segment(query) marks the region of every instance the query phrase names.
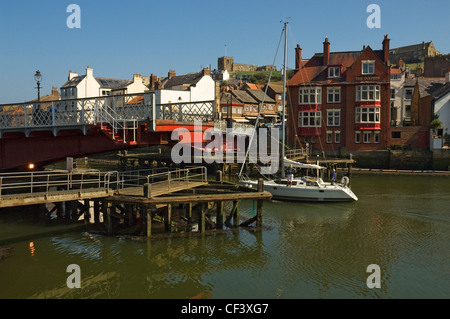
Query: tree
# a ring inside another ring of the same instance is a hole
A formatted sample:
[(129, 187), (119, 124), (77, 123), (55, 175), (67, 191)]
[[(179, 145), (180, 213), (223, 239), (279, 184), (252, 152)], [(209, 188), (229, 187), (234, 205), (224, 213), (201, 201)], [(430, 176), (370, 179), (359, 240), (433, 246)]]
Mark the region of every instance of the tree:
[(434, 136), (437, 136), (438, 134), (438, 129), (442, 128), (442, 123), (439, 119), (439, 115), (435, 114), (433, 119), (430, 123), (430, 127), (433, 131)]

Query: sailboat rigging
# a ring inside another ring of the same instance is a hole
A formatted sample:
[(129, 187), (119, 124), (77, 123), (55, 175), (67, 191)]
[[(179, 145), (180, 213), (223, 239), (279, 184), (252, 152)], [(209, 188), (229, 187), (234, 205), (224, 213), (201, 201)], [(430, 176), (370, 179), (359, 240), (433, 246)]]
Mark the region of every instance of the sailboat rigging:
[[(349, 189), (348, 178), (343, 178), (341, 184), (334, 181), (330, 182), (324, 182), (318, 173), (316, 178), (307, 176), (288, 179), (285, 178), (285, 166), (310, 169), (322, 170), (327, 168), (318, 165), (301, 163), (290, 160), (285, 157), (285, 134), (286, 123), (285, 118), (286, 96), (286, 78), (287, 42), (287, 34), (288, 22), (285, 22), (283, 30), (284, 36), (284, 59), (282, 72), (283, 77), (282, 110), (282, 116), (281, 131), (282, 137), (279, 169), (281, 173), (277, 179), (264, 180), (264, 190), (270, 192), (274, 199), (298, 201), (354, 201), (358, 200), (357, 196)], [(239, 173), (239, 184), (248, 187), (256, 189), (258, 184), (258, 180), (253, 180), (242, 174), (242, 170), (248, 155), (252, 141), (257, 130), (257, 125), (260, 114), (260, 110), (256, 121), (255, 128), (251, 137), (249, 147), (246, 153), (246, 156)], [(264, 95), (267, 93), (268, 83)], [(270, 73), (268, 82), (270, 82)]]

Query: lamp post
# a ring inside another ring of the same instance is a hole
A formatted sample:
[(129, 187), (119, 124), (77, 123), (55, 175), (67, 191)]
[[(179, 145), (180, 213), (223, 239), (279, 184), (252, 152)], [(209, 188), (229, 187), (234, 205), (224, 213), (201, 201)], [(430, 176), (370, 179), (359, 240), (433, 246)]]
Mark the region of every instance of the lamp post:
[(40, 102), (40, 82), (42, 79), (42, 75), (39, 70), (37, 70), (34, 76), (35, 81), (37, 82), (38, 96), (38, 102)]

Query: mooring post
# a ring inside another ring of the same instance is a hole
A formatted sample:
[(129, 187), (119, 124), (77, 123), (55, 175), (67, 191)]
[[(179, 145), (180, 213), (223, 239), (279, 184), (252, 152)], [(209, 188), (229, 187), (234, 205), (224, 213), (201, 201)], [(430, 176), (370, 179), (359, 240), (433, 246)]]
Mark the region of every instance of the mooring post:
[(106, 223), (106, 230), (107, 234), (111, 234), (113, 230), (112, 223), (111, 214), (111, 210), (112, 204), (109, 202), (103, 202), (102, 208), (104, 219), (105, 225)]
[(218, 229), (222, 229), (223, 227), (224, 217), (223, 212), (224, 204), (223, 206), (223, 201), (219, 201), (217, 202), (216, 203), (217, 208), (216, 223), (216, 228)]
[(98, 201), (94, 201), (94, 224), (97, 225), (100, 223), (100, 202)]
[(347, 171), (348, 176), (350, 176), (352, 171), (352, 165), (353, 157), (351, 153), (350, 156), (350, 162), (348, 164), (348, 173)]
[[(256, 227), (258, 228), (262, 227), (262, 213), (263, 201), (262, 199), (258, 199), (257, 202), (257, 206), (256, 217), (257, 215), (256, 223)], [(261, 177), (259, 180), (258, 178), (258, 192), (263, 192), (264, 190), (264, 181)]]
[(134, 225), (133, 206), (134, 205), (126, 204), (125, 204), (125, 210), (128, 221), (128, 226), (130, 226), (130, 227)]
[(88, 225), (90, 222), (90, 201), (87, 199), (85, 199), (84, 202), (84, 219), (85, 225)]
[(146, 224), (146, 235), (147, 237), (151, 237), (152, 220), (151, 215), (151, 209), (148, 207), (144, 205), (142, 205), (141, 208), (141, 213), (143, 218), (145, 218)]
[(198, 210), (197, 208), (198, 218), (198, 229), (200, 233), (204, 233), (206, 229), (206, 203), (202, 203), (204, 202), (198, 204)]
[(239, 211), (240, 201), (233, 201), (233, 209), (232, 214), (233, 222), (233, 226), (237, 227), (238, 225), (239, 227)]
[(171, 232), (171, 224), (172, 204), (167, 204), (165, 211), (165, 219), (164, 217), (165, 225), (165, 231), (167, 232)]

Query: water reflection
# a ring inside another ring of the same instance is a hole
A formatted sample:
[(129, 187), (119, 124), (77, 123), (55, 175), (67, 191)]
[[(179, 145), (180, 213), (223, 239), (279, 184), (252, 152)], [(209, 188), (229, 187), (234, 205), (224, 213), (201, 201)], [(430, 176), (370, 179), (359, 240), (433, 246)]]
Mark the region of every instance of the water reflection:
[[(243, 230), (222, 235), (142, 241), (80, 233), (44, 237), (18, 243), (14, 247), (14, 256), (0, 262), (0, 298), (264, 298), (450, 298), (450, 212), (450, 196), (443, 191), (448, 187), (448, 179), (436, 178), (394, 178), (378, 176), (353, 176), (352, 185), (360, 200), (354, 203), (316, 204), (265, 201), (263, 214), (264, 232), (254, 233)], [(78, 264), (81, 269), (81, 289), (66, 288), (67, 268), (68, 264)], [(365, 271), (370, 264), (378, 264), (381, 269), (381, 289), (368, 289), (365, 282), (370, 274)], [(241, 202), (241, 219), (251, 218), (253, 211), (253, 202)]]

